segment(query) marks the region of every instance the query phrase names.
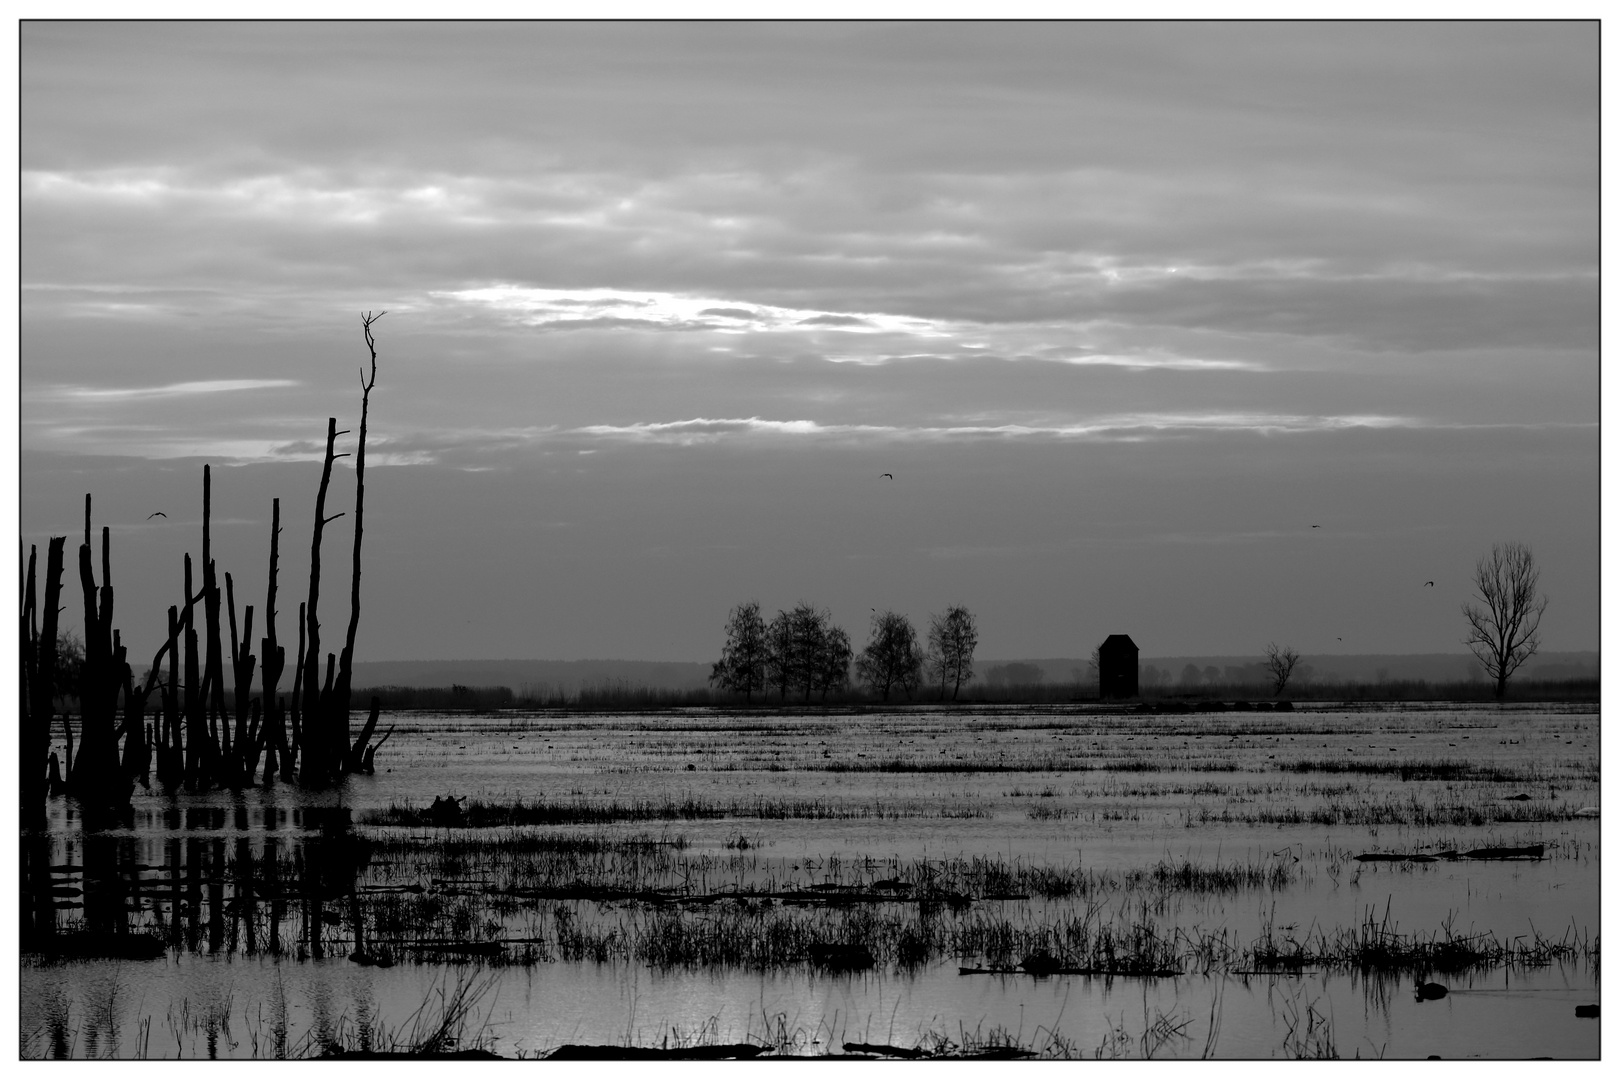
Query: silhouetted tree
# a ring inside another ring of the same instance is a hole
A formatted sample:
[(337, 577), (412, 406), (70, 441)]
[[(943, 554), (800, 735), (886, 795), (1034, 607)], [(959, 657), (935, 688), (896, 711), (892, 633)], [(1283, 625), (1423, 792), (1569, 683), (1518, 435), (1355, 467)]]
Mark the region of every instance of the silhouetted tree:
[(1518, 542), (1496, 543), (1489, 554), (1478, 559), (1472, 581), (1483, 607), (1468, 603), (1461, 609), (1471, 628), (1464, 641), (1475, 655), (1489, 678), (1494, 680), (1496, 697), (1504, 697), (1507, 679), (1539, 648), (1539, 622), (1548, 600), (1537, 595), (1539, 573), (1528, 546)]
[(853, 650), (847, 632), (840, 627), (827, 625), (821, 637), (820, 648), (815, 660), (814, 669), (821, 697), (824, 701), (829, 691), (841, 691), (847, 687)]
[(733, 608), (726, 626), (726, 639), (721, 658), (715, 662), (709, 681), (724, 690), (743, 693), (750, 704), (752, 692), (766, 690), (767, 631), (758, 602), (752, 600)]
[(784, 700), (789, 685), (793, 682), (795, 658), (793, 625), (789, 612), (779, 611), (766, 628), (765, 678), (767, 686), (778, 690), (780, 699)]
[(888, 701), (893, 688), (898, 686), (906, 691), (908, 696), (919, 680), (923, 662), (923, 653), (918, 645), (915, 630), (907, 616), (891, 611), (885, 611), (872, 616), (869, 641), (855, 661), (856, 674), (859, 680), (881, 695), (882, 700)]
[(975, 618), (963, 605), (949, 606), (944, 613), (932, 616), (929, 635), (929, 642), (933, 674), (940, 680), (942, 698), (946, 687), (950, 685), (952, 698), (955, 699), (962, 683), (973, 678), (972, 662), (977, 643), (977, 632)]
[(30, 548), (24, 591), (24, 608), (21, 621), (22, 669), (22, 699), (19, 712), (21, 780), (19, 792), (25, 812), (33, 816), (43, 810), (50, 750), (50, 732), (55, 694), (56, 650), (60, 635), (58, 626), (66, 536), (49, 538), (42, 597), (36, 590), (37, 547)]
[(1201, 675), (1199, 670), (1196, 665), (1189, 663), (1182, 670), (1179, 681), (1181, 685), (1190, 687), (1199, 685), (1201, 681)]
[[(792, 685), (801, 690), (806, 701), (821, 687), (830, 665), (830, 613), (802, 600), (788, 615), (791, 631), (789, 665)], [(847, 669), (848, 658), (846, 654), (844, 661)], [(847, 636), (844, 643), (847, 650)], [(847, 683), (847, 671), (844, 679)]]
[(793, 610), (779, 613), (765, 629), (765, 684), (776, 689), (784, 700), (788, 688), (799, 691), (806, 702), (818, 691), (823, 698), (829, 690), (841, 688), (848, 683), (848, 668), (851, 652), (847, 634), (832, 625), (830, 613), (802, 600)]
[(335, 453), (335, 439), (339, 433), (335, 418), (329, 418), (323, 469), (317, 496), (312, 534), (308, 599), (302, 610), (306, 635), (305, 649), (300, 662), (302, 678), (302, 759), (300, 780), (307, 787), (323, 787), (332, 779), (334, 766), (333, 739), (327, 713), (330, 699), (323, 696), (320, 678), (321, 641), (318, 608), (321, 572), (321, 545), (325, 525), (344, 514), (325, 516), (325, 502), (334, 460), (350, 455)]
[(124, 651), (113, 628), (114, 594), (110, 572), (110, 529), (102, 527), (101, 585), (96, 585), (92, 544), (91, 497), (86, 494), (84, 539), (79, 548), (79, 569), (84, 606), (85, 654), (79, 690), (79, 747), (66, 776), (69, 791), (83, 801), (105, 806), (127, 803), (131, 791), (119, 782), (118, 731), (116, 713), (117, 697), (123, 683)]
[(1290, 647), (1285, 646), (1280, 649), (1275, 643), (1269, 643), (1265, 649), (1264, 667), (1273, 685), (1273, 696), (1279, 695), (1289, 680), (1301, 657)]
[(361, 316), (364, 340), (370, 355), (369, 375), (363, 371), (360, 380), (362, 391), (362, 409), (355, 460), (356, 488), (353, 534), (351, 592), (351, 610), (344, 644), (340, 656), (335, 699), (331, 708), (341, 737), (338, 741), (345, 755), (343, 765), (345, 771), (358, 771), (364, 756), (364, 739), (348, 746), (348, 716), (350, 705), (353, 655), (360, 613), (361, 556), (364, 517), (365, 457), (370, 393), (376, 383), (376, 344), (371, 326), (387, 312), (366, 313)]

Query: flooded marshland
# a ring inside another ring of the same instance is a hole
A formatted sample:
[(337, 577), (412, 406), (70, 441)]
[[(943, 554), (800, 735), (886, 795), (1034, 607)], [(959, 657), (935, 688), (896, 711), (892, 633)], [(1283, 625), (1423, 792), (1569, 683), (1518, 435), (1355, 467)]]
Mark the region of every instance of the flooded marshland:
[[(300, 1057), (341, 1050), (485, 1048), (503, 1056), (542, 1056), (568, 1044), (691, 1048), (747, 1043), (766, 1055), (862, 1052), (1110, 1057), (1598, 1057), (1600, 1024), (1575, 1012), (1599, 1001), (1599, 716), (1594, 706), (1388, 706), (1176, 713), (1057, 706), (866, 712), (398, 715), (375, 772), (314, 796), (288, 784), (170, 797), (138, 791), (127, 815), (88, 821), (70, 799), (53, 797), (46, 831), (23, 837), (25, 928), (20, 1035), (23, 1057)], [(1420, 982), (1446, 986), (1444, 997), (1418, 995)]]

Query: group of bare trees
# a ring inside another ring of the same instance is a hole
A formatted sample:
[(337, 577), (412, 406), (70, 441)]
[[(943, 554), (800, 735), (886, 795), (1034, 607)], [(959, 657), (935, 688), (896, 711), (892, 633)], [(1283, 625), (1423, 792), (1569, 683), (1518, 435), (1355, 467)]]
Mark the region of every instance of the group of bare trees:
[(868, 642), (858, 656), (852, 654), (848, 633), (832, 624), (830, 613), (805, 601), (765, 622), (756, 600), (736, 606), (729, 615), (721, 658), (714, 665), (709, 682), (719, 688), (741, 694), (751, 703), (753, 693), (775, 691), (781, 701), (792, 691), (806, 701), (847, 688), (852, 658), (856, 677), (885, 702), (898, 689), (909, 698), (928, 681), (938, 684), (942, 697), (948, 688), (953, 699), (973, 674), (972, 661), (978, 639), (975, 618), (964, 606), (953, 606), (932, 618), (925, 652), (908, 617), (891, 611), (873, 614)]
[(807, 701), (847, 687), (851, 648), (847, 633), (832, 624), (830, 612), (803, 601), (790, 611), (780, 611), (768, 624), (763, 620), (758, 603), (752, 601), (735, 607), (727, 623), (727, 640), (720, 659), (714, 666), (710, 681), (717, 686), (743, 694), (750, 703), (754, 692), (776, 691), (784, 701), (790, 690)]
[[(299, 609), (299, 640), (290, 705), (280, 691), (287, 655), (275, 632), (281, 500), (273, 500), (264, 636), (257, 657), (253, 651), (254, 606), (246, 605), (239, 630), (234, 579), (227, 572), (221, 581), (211, 549), (211, 468), (204, 465), (201, 581), (196, 583), (192, 557), (185, 553), (183, 602), (169, 607), (166, 637), (142, 679), (136, 679), (114, 617), (109, 528), (101, 529), (100, 584), (94, 578), (90, 495), (86, 494), (84, 538), (77, 555), (84, 606), (84, 641), (77, 665), (65, 665), (58, 645), (65, 537), (49, 538), (42, 590), (37, 585), (37, 548), (30, 548), (25, 575), (22, 619), (21, 800), (25, 809), (38, 810), (47, 792), (64, 791), (91, 805), (125, 806), (137, 781), (147, 785), (153, 775), (165, 789), (239, 788), (256, 781), (263, 757), (263, 780), (294, 779), (307, 786), (324, 787), (345, 773), (369, 768), (378, 710), (376, 700), (359, 738), (349, 740), (350, 679), (359, 614), (366, 427), (370, 392), (376, 380), (376, 349), (371, 327), (381, 314), (366, 313), (361, 321), (371, 369), (362, 372), (362, 418), (355, 465), (356, 487), (350, 618), (341, 657), (328, 652), (322, 681), (319, 607), (321, 530), (341, 514), (326, 516), (325, 503), (335, 458), (336, 419), (329, 419), (325, 457), (315, 513), (308, 599)], [(68, 691), (80, 706), (78, 750), (64, 713), (65, 762), (49, 749), (57, 699)], [(63, 685), (62, 673), (77, 666), (76, 686)], [(224, 649), (222, 609), (229, 624), (229, 654)], [(262, 680), (259, 696), (252, 696), (255, 667)], [(230, 665), (232, 692), (227, 701), (225, 663)]]

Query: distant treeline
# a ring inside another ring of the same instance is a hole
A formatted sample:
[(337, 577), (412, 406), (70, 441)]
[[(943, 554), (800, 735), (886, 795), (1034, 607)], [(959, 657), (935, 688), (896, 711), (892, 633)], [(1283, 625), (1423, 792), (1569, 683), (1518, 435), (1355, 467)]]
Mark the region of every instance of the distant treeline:
[[(607, 680), (570, 689), (544, 684), (524, 684), (516, 691), (507, 686), (373, 687), (355, 693), (378, 697), (384, 710), (472, 711), (568, 709), (634, 710), (703, 707), (805, 708), (805, 702), (747, 701), (743, 694), (706, 689), (675, 689), (637, 685), (624, 680)], [(1495, 700), (1493, 684), (1475, 681), (1431, 682), (1424, 680), (1398, 680), (1385, 683), (1312, 684), (1285, 690), (1282, 700), (1319, 702), (1434, 701), (1483, 702)], [(1062, 704), (1098, 702), (1095, 686), (1060, 682), (1014, 685), (1000, 684), (963, 687), (958, 704)], [(1256, 682), (1183, 687), (1171, 686), (1145, 688), (1135, 702), (1272, 701), (1269, 685)], [(1596, 702), (1599, 698), (1599, 680), (1593, 679), (1510, 681), (1506, 701)], [(851, 689), (811, 702), (816, 706), (859, 706), (883, 704), (875, 694)], [(938, 704), (931, 694), (913, 700), (908, 704)]]

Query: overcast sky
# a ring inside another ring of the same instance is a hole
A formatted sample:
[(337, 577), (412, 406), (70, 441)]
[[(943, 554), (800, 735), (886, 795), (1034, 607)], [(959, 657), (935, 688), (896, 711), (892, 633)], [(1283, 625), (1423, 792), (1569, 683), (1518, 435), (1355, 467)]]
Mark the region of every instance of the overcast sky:
[[(21, 524), (25, 544), (82, 535), (85, 492), (112, 533), (118, 626), (148, 656), (181, 592), (182, 553), (200, 554), (202, 463), (214, 464), (215, 559), (262, 621), (272, 497), (283, 499), (279, 636), (294, 639), (327, 416), (358, 428), (362, 310), (384, 310), (368, 454), (361, 660), (476, 657), (714, 659), (732, 605), (819, 603), (862, 645), (871, 607), (927, 616), (957, 602), (978, 614), (981, 657), (1082, 655), (1109, 633), (1130, 633), (1146, 655), (1257, 653), (1273, 639), (1308, 653), (1461, 652), (1470, 568), (1494, 540), (1529, 542), (1543, 568), (1545, 650), (1598, 647), (1599, 46), (1597, 24), (909, 24), (145, 25), (27, 23), (21, 27)], [(350, 516), (328, 527), (321, 620), (334, 640), (346, 624)], [(327, 511), (352, 510), (353, 471), (337, 473)]]

